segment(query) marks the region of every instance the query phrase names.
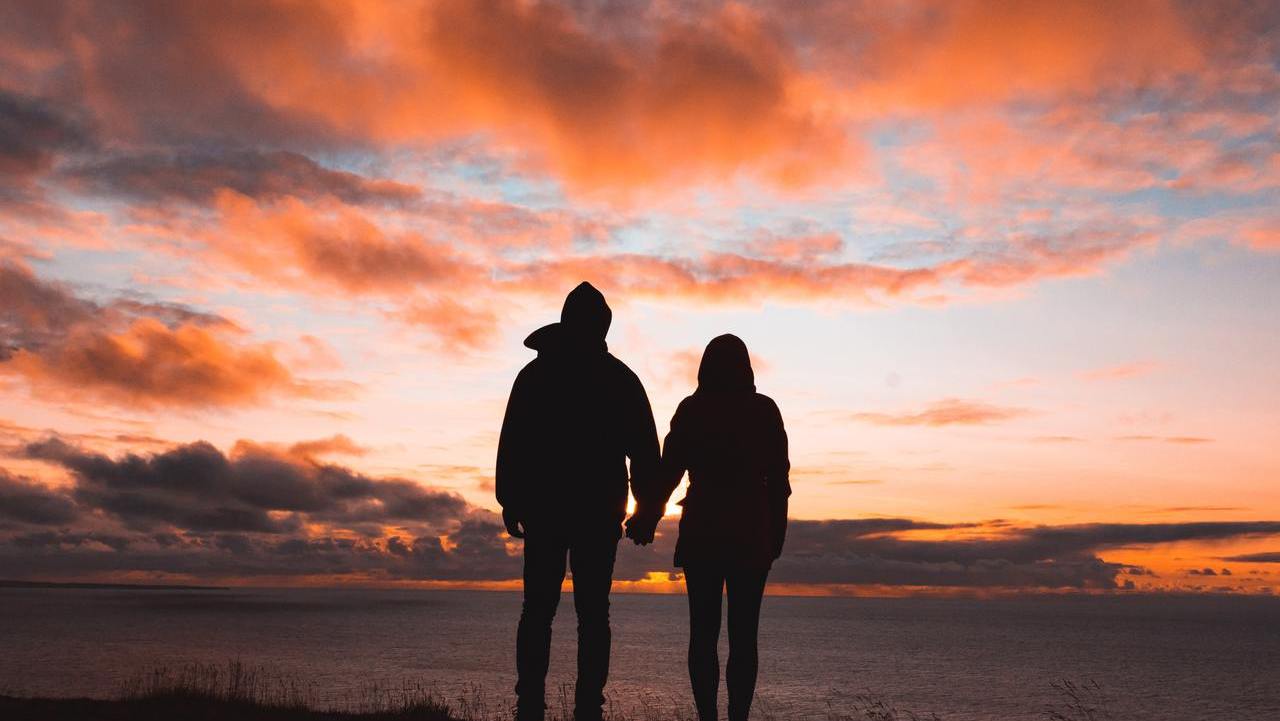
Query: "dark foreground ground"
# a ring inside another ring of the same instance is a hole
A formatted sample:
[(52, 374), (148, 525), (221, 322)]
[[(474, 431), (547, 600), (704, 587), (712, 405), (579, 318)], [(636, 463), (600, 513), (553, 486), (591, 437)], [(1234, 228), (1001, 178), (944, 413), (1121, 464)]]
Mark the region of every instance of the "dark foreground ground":
[[(507, 721), (512, 718), (512, 710), (490, 706), (478, 688), (472, 696), (448, 700), (424, 686), (366, 687), (357, 695), (337, 701), (322, 701), (295, 680), (234, 661), (223, 665), (192, 664), (176, 668), (160, 668), (122, 687), (115, 698), (34, 698), (0, 695), (0, 720), (14, 721)], [(1103, 700), (1102, 688), (1092, 682), (1078, 684), (1068, 681), (1053, 684), (1060, 701), (1042, 710), (1036, 717), (1048, 721), (1115, 721)], [(932, 714), (916, 714), (872, 695), (851, 696), (844, 709), (829, 709), (824, 721), (946, 721)], [(630, 717), (605, 711), (610, 721), (690, 721), (695, 717), (690, 708), (649, 708)], [(571, 720), (571, 688), (563, 687), (549, 697), (548, 721)], [(764, 709), (758, 709), (761, 721), (786, 721)]]
[[(0, 719), (12, 721), (496, 721), (510, 715), (484, 715), (468, 709), (456, 709), (436, 700), (413, 702), (382, 710), (344, 711), (323, 711), (300, 706), (283, 706), (200, 695), (171, 694), (123, 699), (53, 699), (0, 696)], [(935, 715), (917, 715), (873, 698), (862, 697), (845, 713), (830, 713), (826, 721), (944, 721)], [(1064, 689), (1065, 703), (1055, 709), (1046, 709), (1041, 717), (1047, 721), (1112, 721), (1115, 717), (1078, 695), (1079, 688)], [(679, 712), (670, 715), (671, 721), (690, 721), (691, 717)], [(567, 714), (549, 713), (549, 721), (565, 721)], [(644, 721), (653, 721), (663, 717), (646, 714)], [(766, 714), (765, 721), (782, 721)], [(623, 718), (611, 721), (636, 721)]]
[(446, 705), (429, 702), (383, 711), (351, 712), (318, 711), (300, 707), (269, 706), (247, 701), (228, 700), (201, 696), (182, 696), (177, 695), (115, 700), (79, 699), (34, 699), (0, 696), (0, 718), (16, 721), (175, 721), (179, 720), (204, 721), (397, 721), (457, 721)]

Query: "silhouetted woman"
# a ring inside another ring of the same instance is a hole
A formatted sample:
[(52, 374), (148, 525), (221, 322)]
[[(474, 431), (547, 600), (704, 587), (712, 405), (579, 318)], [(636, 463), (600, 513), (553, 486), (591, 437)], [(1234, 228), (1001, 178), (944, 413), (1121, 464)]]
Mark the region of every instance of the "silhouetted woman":
[[(727, 674), (729, 721), (745, 721), (749, 715), (758, 669), (757, 634), (763, 592), (772, 562), (780, 555), (785, 537), (790, 486), (787, 438), (778, 408), (771, 398), (755, 392), (754, 377), (746, 344), (734, 335), (722, 335), (709, 342), (700, 364), (697, 391), (679, 404), (664, 444), (662, 470), (657, 496), (647, 507), (647, 519), (655, 525), (664, 505), (686, 470), (690, 480), (682, 511), (674, 565), (683, 567), (690, 608), (689, 672), (700, 721), (716, 721), (719, 678), (718, 640), (720, 635), (722, 594), (727, 589), (729, 648)], [(644, 532), (635, 533), (651, 539), (651, 524)]]

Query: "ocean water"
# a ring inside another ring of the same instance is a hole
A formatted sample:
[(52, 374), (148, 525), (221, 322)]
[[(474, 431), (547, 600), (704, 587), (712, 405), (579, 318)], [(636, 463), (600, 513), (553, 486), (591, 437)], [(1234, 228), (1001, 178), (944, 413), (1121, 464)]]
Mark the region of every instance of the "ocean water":
[[(944, 720), (1038, 719), (1061, 697), (1050, 684), (1063, 680), (1098, 682), (1114, 719), (1163, 721), (1230, 718), (1234, 721), (1280, 720), (1280, 598), (1130, 596), (1126, 597), (1046, 597), (992, 600), (926, 599), (766, 598), (762, 618), (760, 679), (755, 712), (758, 717), (825, 719), (848, 709), (852, 695), (869, 692), (919, 714), (935, 713)], [(424, 683), (448, 695), (472, 694), (477, 686), (495, 709), (512, 703), (514, 633), (521, 599), (514, 593), (392, 590), (233, 590), (227, 591), (0, 589), (0, 693), (58, 696), (111, 696), (128, 680), (159, 665), (238, 660), (304, 681), (319, 698), (340, 699), (372, 684)], [(610, 696), (618, 711), (690, 709), (685, 662), (687, 612), (683, 596), (614, 595)], [(565, 594), (555, 630), (550, 688), (572, 682), (575, 633), (571, 594)]]

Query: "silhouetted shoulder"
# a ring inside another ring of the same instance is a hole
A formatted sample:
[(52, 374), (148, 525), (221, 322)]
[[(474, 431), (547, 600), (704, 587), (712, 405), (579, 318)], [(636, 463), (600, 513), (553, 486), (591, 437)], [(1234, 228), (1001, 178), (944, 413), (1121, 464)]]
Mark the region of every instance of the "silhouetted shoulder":
[(608, 364), (619, 380), (625, 383), (638, 385), (642, 386), (640, 379), (623, 361), (610, 353), (606, 354), (608, 360)]
[(754, 395), (757, 405), (761, 412), (777, 418), (780, 420), (781, 416), (780, 410), (774, 400), (768, 396), (757, 392)]
[(536, 383), (538, 376), (542, 374), (542, 370), (545, 366), (545, 359), (536, 357), (526, 363), (518, 373), (513, 384), (513, 388), (522, 388), (527, 387), (532, 383)]

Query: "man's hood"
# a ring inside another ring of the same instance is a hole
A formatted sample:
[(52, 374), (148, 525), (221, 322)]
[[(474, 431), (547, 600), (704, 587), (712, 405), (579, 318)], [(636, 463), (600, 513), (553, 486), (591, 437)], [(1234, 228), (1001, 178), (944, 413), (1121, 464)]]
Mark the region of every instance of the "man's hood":
[(568, 294), (563, 305), (560, 322), (543, 326), (528, 336), (523, 344), (539, 353), (577, 350), (608, 349), (605, 340), (611, 321), (612, 313), (602, 293), (589, 283), (583, 282)]
[(531, 333), (524, 341), (525, 346), (536, 351), (541, 352), (545, 349), (549, 349), (560, 344), (561, 332), (560, 323), (556, 322), (544, 326)]

